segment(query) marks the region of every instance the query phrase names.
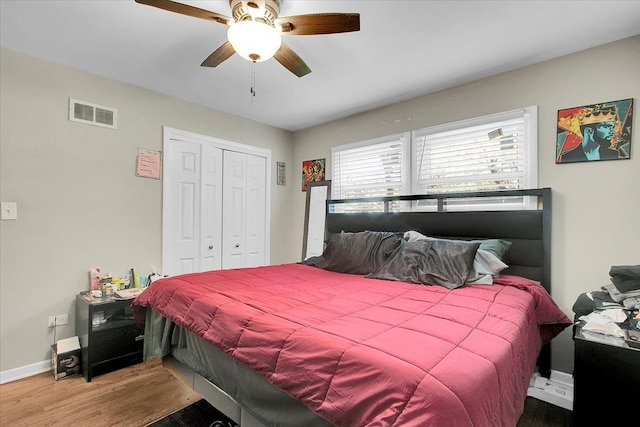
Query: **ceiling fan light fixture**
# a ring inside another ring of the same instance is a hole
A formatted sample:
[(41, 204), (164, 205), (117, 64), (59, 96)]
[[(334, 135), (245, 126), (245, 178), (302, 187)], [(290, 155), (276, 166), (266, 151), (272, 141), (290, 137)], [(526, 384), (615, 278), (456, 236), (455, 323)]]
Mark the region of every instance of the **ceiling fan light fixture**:
[(232, 23), (228, 30), (227, 37), (236, 52), (245, 59), (252, 62), (262, 62), (272, 58), (281, 46), (281, 35), (279, 30), (265, 23), (248, 20)]

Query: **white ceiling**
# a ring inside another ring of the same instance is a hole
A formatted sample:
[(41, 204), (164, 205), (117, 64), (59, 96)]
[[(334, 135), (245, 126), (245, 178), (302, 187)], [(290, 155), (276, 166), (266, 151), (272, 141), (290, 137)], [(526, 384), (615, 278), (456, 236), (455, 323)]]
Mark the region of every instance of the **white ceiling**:
[[(283, 36), (283, 40), (302, 57), (312, 70), (311, 74), (298, 79), (273, 59), (255, 65), (256, 97), (250, 98), (251, 63), (235, 55), (216, 68), (200, 67), (200, 63), (226, 40), (226, 26), (138, 4), (131, 0), (0, 0), (0, 41), (2, 46), (100, 75), (285, 129), (295, 131), (371, 109), (631, 36), (640, 34), (640, 1), (418, 1), (383, 0), (336, 1), (284, 0), (280, 16), (328, 12), (360, 12), (362, 31), (335, 35)], [(189, 4), (230, 16), (228, 0), (185, 2)]]

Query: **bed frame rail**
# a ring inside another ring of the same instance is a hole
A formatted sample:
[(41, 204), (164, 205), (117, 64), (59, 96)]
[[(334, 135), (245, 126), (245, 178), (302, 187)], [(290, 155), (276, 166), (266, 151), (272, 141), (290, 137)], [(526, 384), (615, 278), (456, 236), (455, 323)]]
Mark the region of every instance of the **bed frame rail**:
[(242, 427), (266, 427), (254, 417), (244, 408), (237, 403), (234, 399), (221, 389), (193, 370), (171, 356), (165, 356), (162, 360), (163, 367), (170, 371), (175, 377), (181, 380), (200, 395), (208, 402), (218, 410)]

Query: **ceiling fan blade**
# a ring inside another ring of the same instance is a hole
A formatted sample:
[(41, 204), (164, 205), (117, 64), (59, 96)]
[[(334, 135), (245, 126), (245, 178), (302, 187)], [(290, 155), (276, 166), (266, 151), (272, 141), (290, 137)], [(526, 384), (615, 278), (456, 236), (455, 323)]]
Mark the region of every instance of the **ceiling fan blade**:
[(357, 13), (322, 13), (320, 14), (312, 14), (289, 16), (276, 19), (274, 23), (282, 27), (282, 31), (294, 35), (305, 35), (328, 34), (360, 31), (360, 15)]
[(165, 10), (185, 15), (221, 23), (227, 25), (231, 22), (233, 22), (232, 18), (213, 12), (195, 7), (169, 0), (134, 0), (138, 3), (156, 7)]
[(282, 43), (278, 51), (275, 53), (274, 58), (282, 65), (298, 77), (302, 77), (307, 74), (311, 72), (311, 70), (303, 60), (288, 46), (284, 43)]
[(230, 42), (227, 41), (212, 53), (201, 65), (207, 67), (215, 67), (232, 56), (235, 52), (235, 51)]

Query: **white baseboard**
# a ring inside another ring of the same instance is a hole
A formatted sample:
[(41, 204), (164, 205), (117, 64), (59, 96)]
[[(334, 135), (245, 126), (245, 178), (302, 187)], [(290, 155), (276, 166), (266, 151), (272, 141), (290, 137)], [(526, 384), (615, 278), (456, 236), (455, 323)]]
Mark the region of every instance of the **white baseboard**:
[(32, 364), (0, 372), (0, 384), (6, 383), (24, 378), (38, 374), (52, 370), (51, 369), (51, 362), (48, 360), (46, 360), (41, 362), (37, 362)]
[(563, 408), (569, 410), (573, 410), (573, 399), (574, 387), (572, 375), (563, 372), (551, 370), (551, 374), (549, 379), (542, 377), (537, 373), (534, 374), (531, 380), (527, 395), (543, 401)]

